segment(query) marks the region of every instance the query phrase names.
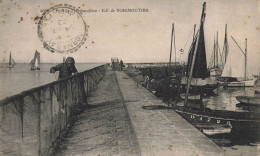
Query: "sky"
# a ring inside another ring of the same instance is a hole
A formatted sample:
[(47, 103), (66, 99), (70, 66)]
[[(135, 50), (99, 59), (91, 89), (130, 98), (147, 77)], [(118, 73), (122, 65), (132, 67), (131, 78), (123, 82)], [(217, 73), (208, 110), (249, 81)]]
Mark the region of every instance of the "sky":
[[(0, 60), (8, 60), (10, 51), (16, 63), (29, 63), (33, 57), (35, 50), (41, 52), (41, 62), (56, 63), (61, 62), (63, 57), (73, 56), (77, 62), (110, 62), (111, 57), (117, 57), (125, 62), (165, 62), (169, 61), (172, 25), (174, 22), (175, 32), (176, 55), (177, 61), (186, 61), (193, 31), (194, 24), (199, 25), (202, 9), (202, 5), (204, 1), (200, 0), (130, 0), (80, 0), (68, 1), (60, 0), (50, 1), (28, 0), (0, 0)], [(224, 39), (225, 23), (228, 27), (228, 41), (233, 62), (239, 65), (243, 64), (244, 58), (241, 52), (231, 38), (233, 36), (242, 49), (245, 50), (245, 40), (247, 37), (248, 59), (248, 74), (259, 74), (260, 68), (260, 1), (256, 0), (206, 0), (205, 39), (207, 57), (209, 61), (213, 47), (214, 37), (218, 30), (218, 39), (221, 52), (222, 51)], [(85, 10), (93, 9), (98, 12), (85, 12), (81, 14), (88, 27), (88, 36), (86, 41), (83, 46), (74, 53), (68, 54), (52, 53), (44, 48), (37, 34), (37, 20), (34, 18), (42, 15), (40, 9), (47, 9), (56, 5), (65, 3), (70, 4), (78, 8)], [(101, 9), (135, 9), (140, 8), (148, 9), (148, 12), (102, 12)], [(173, 49), (172, 61), (175, 59), (174, 48)], [(183, 55), (178, 51), (181, 49), (185, 49)]]

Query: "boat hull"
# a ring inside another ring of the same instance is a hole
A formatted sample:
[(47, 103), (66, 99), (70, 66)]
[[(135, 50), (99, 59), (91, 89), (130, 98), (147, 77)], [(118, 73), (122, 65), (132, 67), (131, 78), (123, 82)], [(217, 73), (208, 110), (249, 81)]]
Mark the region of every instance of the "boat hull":
[(220, 82), (220, 85), (226, 87), (254, 87), (254, 81), (256, 80), (245, 80), (247, 81), (243, 81), (229, 82)]
[(260, 130), (260, 124), (259, 113), (247, 112), (239, 112), (220, 110), (200, 109), (188, 109), (182, 106), (175, 106), (177, 107), (173, 108), (176, 112), (190, 122), (195, 122), (200, 123), (198, 122), (210, 124), (225, 125), (229, 125), (232, 129), (233, 130), (241, 131), (251, 129), (256, 131)]
[[(216, 79), (217, 78), (211, 77), (203, 79), (199, 78), (192, 78), (191, 82), (190, 89), (189, 93), (192, 94), (200, 94), (202, 95), (207, 94), (211, 94), (219, 85)], [(183, 77), (181, 80), (181, 84), (182, 92), (186, 92), (187, 86), (187, 77)]]
[(224, 77), (220, 76), (222, 77), (217, 77), (217, 80), (220, 82), (237, 82), (238, 81), (237, 78), (233, 77)]
[(236, 99), (241, 103), (249, 104), (253, 105), (257, 105), (260, 106), (260, 97), (256, 97), (244, 96), (237, 96)]

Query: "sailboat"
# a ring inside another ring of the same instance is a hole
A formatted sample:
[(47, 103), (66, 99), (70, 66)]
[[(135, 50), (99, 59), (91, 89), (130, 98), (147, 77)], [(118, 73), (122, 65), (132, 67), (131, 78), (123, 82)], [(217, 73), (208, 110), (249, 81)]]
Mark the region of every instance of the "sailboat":
[(13, 58), (12, 57), (11, 53), (10, 51), (9, 62), (9, 68), (14, 68), (14, 67), (16, 64)]
[(203, 7), (200, 24), (200, 27), (193, 39), (193, 41), (190, 48), (188, 59), (188, 63), (187, 67), (186, 74), (185, 76), (181, 78), (181, 85), (183, 90), (190, 90), (190, 93), (203, 95), (211, 92), (218, 87), (218, 83), (215, 77), (211, 77), (207, 67), (206, 53), (204, 35), (204, 30), (205, 14), (206, 4), (204, 1)]
[[(248, 80), (246, 72), (247, 70), (247, 39), (245, 39), (245, 50), (243, 51), (233, 37), (231, 36), (233, 40), (237, 46), (237, 48), (233, 47), (229, 52), (228, 55), (226, 54), (225, 62), (223, 71), (220, 77), (217, 78), (221, 85), (225, 86), (226, 87), (252, 87), (254, 86), (254, 82), (256, 79), (256, 78)], [(237, 57), (242, 58), (244, 57), (244, 64), (239, 61), (236, 59)], [(237, 53), (237, 51), (241, 51), (243, 53)]]
[(216, 41), (214, 36), (214, 44), (213, 53), (212, 51), (211, 59), (209, 65), (210, 75), (213, 76), (217, 76), (215, 77), (221, 76), (222, 71), (221, 68), (220, 63), (218, 57), (219, 59), (219, 53), (220, 55), (219, 51), (218, 38), (218, 31), (217, 34)]
[[(189, 72), (187, 78), (186, 76), (187, 82), (187, 88), (185, 96), (185, 100), (184, 103), (180, 102), (175, 104), (173, 108), (177, 113), (183, 117), (188, 121), (192, 123), (201, 123), (209, 125), (212, 125), (220, 130), (221, 133), (227, 133), (232, 131), (239, 132), (244, 132), (249, 129), (258, 132), (260, 128), (260, 113), (258, 112), (243, 111), (221, 110), (216, 110), (204, 107), (203, 102), (197, 103), (199, 102), (190, 102), (189, 94), (190, 86), (199, 86), (195, 82), (199, 82), (202, 84), (208, 84), (213, 85), (216, 83), (208, 83), (211, 78), (207, 72), (201, 72), (200, 73), (196, 71), (196, 64), (196, 59), (201, 59), (196, 55), (201, 52), (203, 48), (200, 44), (204, 42), (204, 37), (202, 32), (204, 19), (205, 18), (204, 11), (206, 6), (206, 2), (203, 2), (203, 8), (202, 17), (200, 29), (196, 35), (192, 46), (190, 52), (189, 56), (189, 60), (193, 60), (190, 62), (188, 62), (188, 68), (187, 72)], [(206, 71), (206, 65), (207, 64), (203, 63), (198, 65), (205, 71)], [(204, 76), (204, 80), (200, 77)], [(202, 60), (207, 60), (204, 57)], [(211, 131), (211, 133), (211, 134), (216, 133)], [(184, 84), (185, 81), (181, 82)], [(196, 80), (194, 81), (191, 80)], [(211, 81), (214, 82), (216, 81)]]
[(31, 68), (31, 70), (40, 70), (40, 54), (36, 49), (34, 56), (35, 57), (31, 60), (30, 64)]

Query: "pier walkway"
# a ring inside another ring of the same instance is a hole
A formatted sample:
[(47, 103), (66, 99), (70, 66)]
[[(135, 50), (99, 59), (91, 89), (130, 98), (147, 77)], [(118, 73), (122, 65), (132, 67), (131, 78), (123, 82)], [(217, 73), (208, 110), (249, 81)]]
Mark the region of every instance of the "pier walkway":
[(55, 155), (101, 155), (174, 155), (178, 156), (183, 155), (205, 156), (218, 155), (224, 155), (222, 149), (215, 144), (174, 111), (170, 109), (143, 109), (143, 106), (166, 106), (163, 102), (157, 98), (144, 88), (136, 83), (133, 79), (123, 72), (107, 70), (105, 77), (100, 82), (97, 87), (88, 98), (88, 102), (89, 106), (78, 115), (75, 116), (75, 122), (72, 123), (72, 128), (68, 131), (66, 136), (61, 139), (61, 143), (56, 150)]

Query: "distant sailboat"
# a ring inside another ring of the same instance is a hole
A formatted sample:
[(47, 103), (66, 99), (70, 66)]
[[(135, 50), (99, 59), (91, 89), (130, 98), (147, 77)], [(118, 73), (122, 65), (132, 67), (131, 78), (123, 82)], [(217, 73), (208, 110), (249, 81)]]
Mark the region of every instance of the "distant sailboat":
[[(245, 45), (245, 50), (243, 51), (237, 43), (233, 37), (232, 38), (237, 46), (238, 47), (233, 46), (231, 50), (225, 57), (226, 62), (225, 63), (223, 71), (221, 77), (218, 77), (218, 79), (221, 83), (223, 86), (230, 87), (253, 87), (254, 85), (254, 81), (257, 79), (253, 79), (249, 80), (247, 77), (246, 71), (247, 69), (247, 40), (246, 38)], [(239, 58), (237, 57), (241, 58), (245, 57), (244, 58), (244, 64), (242, 63), (242, 59), (239, 61), (235, 58)], [(238, 53), (237, 51), (241, 51), (243, 53)]]
[(220, 55), (219, 51), (218, 38), (218, 31), (217, 34), (216, 41), (214, 37), (214, 45), (213, 52), (211, 56), (211, 59), (209, 65), (210, 75), (213, 76), (217, 76), (215, 77), (221, 76), (222, 71), (221, 68), (220, 63), (218, 57), (219, 59), (219, 53)]
[(40, 70), (40, 54), (36, 49), (34, 57), (31, 61), (30, 63), (31, 69), (32, 70)]
[(10, 51), (9, 62), (9, 68), (14, 68), (14, 67), (16, 64), (13, 58), (12, 57), (11, 53)]
[(198, 31), (194, 37), (193, 42), (190, 48), (188, 59), (188, 63), (187, 67), (186, 76), (182, 77), (181, 82), (182, 87), (183, 89), (189, 91), (190, 89), (190, 93), (195, 94), (199, 94), (203, 95), (203, 94), (211, 92), (218, 87), (218, 82), (217, 82), (215, 77), (211, 77), (209, 72), (207, 68), (206, 51), (205, 46), (204, 31), (205, 11), (206, 7), (206, 3), (204, 1), (203, 7), (200, 24), (200, 27)]

